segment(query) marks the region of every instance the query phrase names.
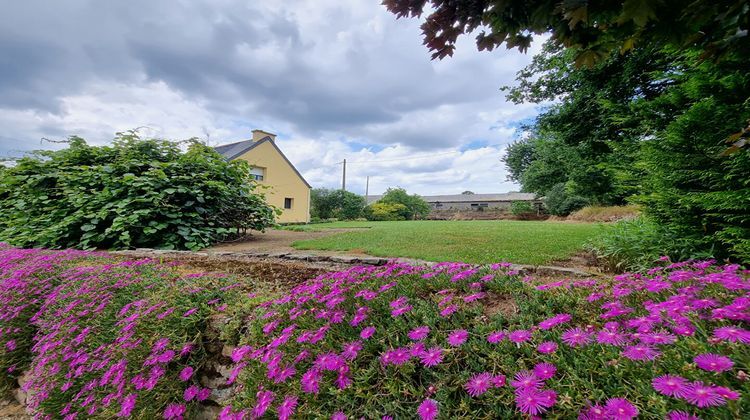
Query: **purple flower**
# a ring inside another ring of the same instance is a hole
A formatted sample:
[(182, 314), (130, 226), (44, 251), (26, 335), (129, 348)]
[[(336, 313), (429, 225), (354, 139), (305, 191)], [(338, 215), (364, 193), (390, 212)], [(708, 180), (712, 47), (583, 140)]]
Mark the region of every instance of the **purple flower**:
[(260, 418), (263, 416), (270, 406), (275, 397), (274, 393), (271, 391), (264, 391), (260, 390), (256, 395), (256, 403), (251, 412), (252, 418)]
[(547, 409), (555, 404), (557, 395), (553, 390), (540, 390), (532, 388), (522, 388), (516, 391), (515, 401), (518, 408), (521, 412), (535, 416), (544, 413)]
[(130, 394), (124, 398), (121, 403), (121, 409), (119, 413), (118, 412), (118, 417), (130, 417), (132, 411), (134, 407), (137, 398), (137, 394)]
[(298, 398), (295, 396), (287, 396), (283, 401), (277, 408), (278, 414), (280, 420), (287, 420), (293, 415), (297, 405)]
[(439, 347), (433, 347), (421, 353), (420, 358), (422, 364), (426, 366), (431, 367), (435, 366), (442, 362), (442, 349)]
[(181, 370), (179, 374), (179, 376), (180, 380), (184, 381), (188, 381), (193, 375), (194, 371), (192, 367), (188, 366)]
[(713, 337), (719, 340), (727, 341), (732, 342), (740, 342), (746, 344), (750, 344), (750, 331), (738, 327), (732, 326), (716, 328), (713, 332)]
[(360, 333), (360, 337), (365, 340), (369, 339), (375, 332), (376, 331), (375, 327), (365, 327)]
[(539, 323), (539, 328), (543, 330), (548, 330), (558, 325), (568, 322), (572, 319), (571, 315), (563, 313), (564, 314), (559, 314), (545, 320)]
[(389, 364), (398, 365), (396, 366), (402, 365), (409, 361), (411, 357), (411, 351), (407, 348), (402, 347), (384, 352), (381, 356), (381, 363), (385, 366)]
[(443, 317), (447, 317), (458, 311), (458, 306), (456, 305), (448, 305), (440, 311), (440, 316)]
[(684, 377), (669, 375), (664, 375), (656, 377), (652, 381), (652, 387), (658, 392), (664, 395), (674, 397), (683, 397), (688, 382)]
[(602, 330), (597, 333), (596, 341), (601, 344), (606, 344), (618, 346), (622, 345), (628, 342), (627, 337), (623, 334), (616, 331)]
[(335, 413), (331, 416), (331, 420), (347, 420), (347, 416), (342, 412), (340, 411)]
[(609, 398), (605, 404), (604, 409), (610, 419), (621, 420), (625, 420), (634, 418), (638, 416), (639, 412), (637, 408), (625, 398)]
[(183, 399), (186, 401), (190, 401), (196, 398), (200, 390), (197, 386), (193, 385), (184, 390)]
[(561, 337), (563, 341), (568, 345), (572, 347), (576, 347), (585, 345), (590, 343), (592, 334), (580, 328), (576, 327), (576, 328), (569, 329), (564, 332)]
[(474, 375), (470, 378), (465, 385), (465, 388), (471, 397), (476, 397), (485, 393), (493, 384), (493, 378), (491, 374), (485, 372)]
[(731, 369), (734, 364), (732, 360), (727, 357), (721, 355), (710, 353), (706, 353), (695, 356), (693, 360), (696, 364), (698, 368), (708, 371), (717, 372), (723, 372)]
[(194, 308), (190, 309), (183, 314), (183, 317), (188, 317), (196, 313), (198, 310), (197, 308)]
[(318, 394), (319, 390), (319, 384), (322, 377), (321, 373), (316, 369), (312, 368), (303, 374), (300, 381), (301, 385), (301, 390), (306, 393)]
[(506, 333), (505, 333), (501, 331), (497, 331), (490, 333), (487, 338), (487, 341), (492, 344), (496, 344), (500, 342), (506, 337)]
[(556, 366), (550, 363), (540, 363), (535, 365), (533, 369), (534, 375), (541, 380), (545, 380), (553, 377), (556, 372)]
[(517, 343), (522, 343), (527, 341), (531, 339), (532, 335), (531, 331), (523, 330), (516, 330), (509, 333), (508, 337), (511, 342)]
[(468, 336), (468, 332), (465, 330), (457, 330), (448, 335), (447, 342), (452, 346), (459, 346), (463, 344), (467, 340)]
[(718, 393), (714, 387), (706, 385), (699, 381), (696, 381), (686, 386), (683, 397), (687, 401), (691, 404), (703, 408), (713, 406), (717, 406), (725, 404), (725, 399)]
[(651, 346), (647, 345), (636, 345), (632, 346), (626, 346), (621, 353), (621, 355), (631, 360), (641, 361), (652, 360), (656, 359), (661, 353), (655, 348)]
[(666, 419), (669, 420), (701, 420), (700, 418), (689, 413), (684, 411), (671, 411), (667, 413)]
[(432, 420), (436, 419), (439, 412), (438, 405), (436, 401), (432, 399), (426, 399), (418, 406), (417, 412), (421, 420)]
[(541, 387), (542, 381), (540, 378), (536, 377), (534, 373), (527, 370), (524, 370), (517, 372), (514, 378), (511, 382), (511, 386), (518, 389), (529, 388), (537, 389)]
[(164, 411), (163, 414), (164, 419), (182, 419), (185, 412), (185, 406), (181, 404), (170, 403)]
[(558, 346), (555, 342), (549, 341), (545, 341), (547, 342), (540, 343), (537, 347), (537, 351), (538, 351), (543, 354), (548, 354), (553, 353), (557, 350)]
[(430, 328), (427, 326), (423, 326), (415, 328), (408, 333), (408, 336), (411, 340), (420, 341), (426, 338), (430, 332)]
[(361, 341), (353, 341), (355, 342), (346, 343), (342, 346), (342, 350), (341, 355), (343, 357), (347, 360), (352, 360), (356, 358), (358, 353), (363, 347)]
[(395, 309), (390, 312), (393, 317), (397, 317), (409, 312), (413, 309), (413, 305), (407, 305), (400, 308)]

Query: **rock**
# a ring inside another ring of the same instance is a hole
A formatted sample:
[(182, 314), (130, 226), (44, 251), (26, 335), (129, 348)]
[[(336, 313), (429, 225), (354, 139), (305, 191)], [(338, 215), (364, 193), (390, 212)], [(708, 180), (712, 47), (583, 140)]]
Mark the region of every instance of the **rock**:
[(278, 252), (274, 253), (269, 253), (267, 256), (267, 257), (272, 258), (283, 258), (288, 256), (289, 254), (290, 253), (282, 252)]
[(348, 264), (355, 264), (360, 262), (360, 259), (358, 257), (343, 255), (339, 256), (332, 256), (328, 257), (329, 260), (333, 262), (343, 263)]
[(378, 266), (386, 264), (388, 260), (383, 258), (371, 257), (365, 257), (359, 259), (359, 262), (363, 264), (372, 265)]
[(214, 420), (218, 418), (222, 408), (218, 406), (212, 405), (200, 405), (195, 415), (194, 419), (199, 420)]
[(19, 404), (24, 405), (26, 404), (27, 397), (28, 397), (27, 393), (22, 390), (21, 388), (17, 388), (12, 393), (14, 398)]
[(236, 390), (232, 387), (228, 388), (222, 389), (213, 389), (209, 400), (213, 401), (219, 404), (225, 403), (227, 401), (232, 397)]
[(228, 344), (224, 344), (221, 351), (221, 355), (225, 357), (231, 357), (232, 353), (236, 347)]

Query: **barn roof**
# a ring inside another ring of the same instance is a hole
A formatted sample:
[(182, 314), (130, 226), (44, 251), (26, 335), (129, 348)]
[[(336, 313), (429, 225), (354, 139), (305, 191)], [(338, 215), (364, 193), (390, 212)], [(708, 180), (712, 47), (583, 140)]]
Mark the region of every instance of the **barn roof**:
[[(444, 195), (439, 195), (421, 196), (426, 202), (433, 203), (439, 202), (444, 203), (453, 203), (462, 202), (466, 203), (485, 202), (497, 202), (520, 201), (531, 201), (537, 199), (536, 193), (526, 193), (512, 192), (510, 193), (482, 194), (466, 194)], [(371, 195), (367, 197), (368, 204), (379, 200), (383, 195)]]

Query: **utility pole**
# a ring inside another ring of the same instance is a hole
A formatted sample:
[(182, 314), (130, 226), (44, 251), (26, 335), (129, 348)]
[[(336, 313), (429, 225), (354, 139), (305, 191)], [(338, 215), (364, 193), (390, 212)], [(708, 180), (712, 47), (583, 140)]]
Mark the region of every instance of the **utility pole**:
[(344, 159), (343, 162), (342, 184), (342, 190), (345, 191), (346, 191), (346, 159)]
[(366, 201), (366, 203), (369, 197), (369, 176), (367, 176), (366, 179), (366, 191), (365, 195)]

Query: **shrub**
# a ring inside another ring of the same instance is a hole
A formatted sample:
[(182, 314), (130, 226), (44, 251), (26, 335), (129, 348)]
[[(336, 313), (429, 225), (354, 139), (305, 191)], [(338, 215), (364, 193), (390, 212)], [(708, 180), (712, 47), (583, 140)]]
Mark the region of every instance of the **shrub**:
[(707, 246), (705, 238), (684, 232), (674, 231), (664, 225), (657, 223), (644, 215), (631, 220), (623, 220), (607, 228), (602, 234), (587, 245), (588, 249), (594, 253), (602, 267), (610, 271), (621, 272), (627, 270), (644, 270), (650, 267), (662, 257), (666, 256), (675, 261), (685, 260), (691, 258), (710, 258), (712, 253), (705, 251), (711, 247)]
[(572, 212), (582, 208), (589, 203), (587, 199), (581, 196), (569, 192), (565, 183), (557, 183), (547, 193), (544, 199), (544, 203), (545, 207), (550, 214), (557, 216), (567, 216)]
[(408, 209), (403, 204), (393, 203), (375, 202), (366, 208), (365, 214), (368, 220), (375, 221), (392, 221), (405, 220), (404, 214), (408, 213)]
[(510, 210), (513, 215), (518, 216), (522, 216), (526, 215), (535, 214), (536, 212), (533, 207), (531, 203), (524, 201), (513, 201), (510, 206)]
[(187, 151), (182, 153), (178, 144), (161, 140), (141, 140), (135, 132), (119, 133), (112, 146), (88, 146), (83, 139), (72, 137), (66, 150), (41, 152), (20, 160), (15, 167), (0, 169), (0, 239), (21, 247), (78, 248), (127, 248), (138, 247), (199, 249), (248, 229), (262, 230), (274, 223), (274, 211), (255, 190), (255, 183), (250, 179), (248, 163), (241, 161), (227, 162), (212, 149), (196, 141), (189, 141)]
[(426, 218), (430, 211), (430, 207), (428, 203), (418, 195), (415, 194), (409, 195), (404, 188), (388, 188), (386, 192), (378, 202), (389, 204), (399, 204), (403, 206), (399, 211), (402, 218), (399, 220), (414, 220)]
[(366, 201), (364, 197), (344, 190), (333, 190), (322, 188), (316, 188), (311, 191), (311, 214), (314, 219), (329, 219), (334, 218), (342, 220), (352, 220), (361, 217), (366, 206)]
[(571, 214), (567, 218), (567, 220), (590, 222), (611, 222), (628, 219), (633, 219), (639, 216), (641, 209), (639, 206), (631, 205), (625, 206), (587, 206)]

